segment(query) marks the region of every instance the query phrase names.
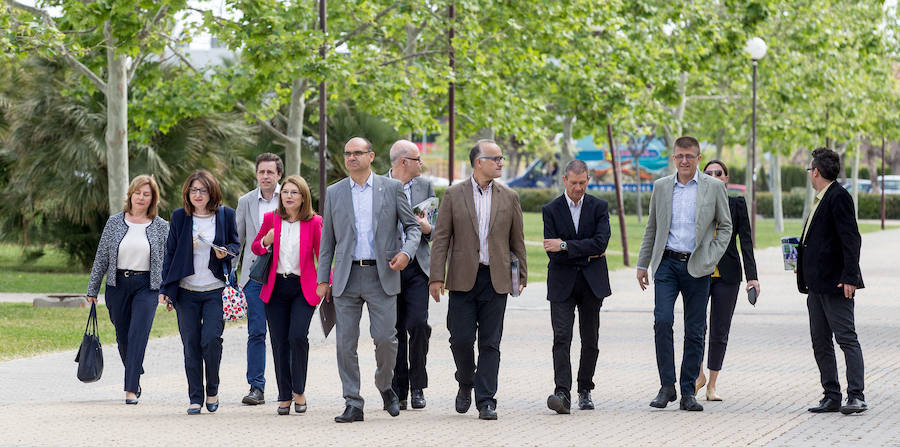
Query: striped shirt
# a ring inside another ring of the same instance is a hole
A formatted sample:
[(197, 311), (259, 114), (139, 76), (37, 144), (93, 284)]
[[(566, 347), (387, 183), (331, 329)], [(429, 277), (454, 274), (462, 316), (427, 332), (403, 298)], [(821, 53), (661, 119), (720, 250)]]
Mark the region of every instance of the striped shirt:
[(493, 179), (486, 189), (482, 189), (472, 176), (471, 181), (473, 188), (473, 194), (474, 202), (478, 223), (479, 249), (479, 262), (485, 265), (489, 265), (488, 237), (492, 200), (492, 193)]

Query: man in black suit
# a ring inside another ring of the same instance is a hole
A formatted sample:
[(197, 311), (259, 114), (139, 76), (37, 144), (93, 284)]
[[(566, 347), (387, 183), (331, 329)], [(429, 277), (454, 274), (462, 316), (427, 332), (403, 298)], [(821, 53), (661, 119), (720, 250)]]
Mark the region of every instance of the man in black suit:
[[(813, 158), (807, 170), (810, 180), (817, 193), (807, 218), (798, 248), (797, 281), (799, 292), (808, 294), (807, 300), (813, 349), (825, 395), (817, 406), (809, 408), (810, 413), (839, 412), (845, 414), (859, 413), (868, 409), (864, 397), (864, 367), (862, 354), (855, 329), (854, 317), (855, 291), (864, 287), (859, 266), (861, 240), (856, 221), (853, 201), (849, 193), (835, 181), (841, 169), (839, 155), (825, 147), (812, 151)], [(841, 407), (841, 393), (832, 335), (844, 352), (847, 374), (847, 403)]]
[(560, 414), (570, 414), (572, 377), (570, 355), (576, 306), (578, 310), (581, 345), (581, 355), (577, 379), (580, 410), (595, 409), (589, 392), (594, 388), (593, 377), (599, 352), (598, 347), (599, 313), (604, 298), (611, 294), (605, 253), (610, 236), (608, 205), (604, 200), (585, 194), (588, 181), (587, 166), (582, 160), (575, 160), (567, 164), (564, 177), (565, 193), (542, 207), (544, 230), (544, 248), (550, 258), (547, 283), (548, 297), (551, 307), (551, 322), (554, 334), (553, 352), (555, 392), (547, 398), (548, 407)]

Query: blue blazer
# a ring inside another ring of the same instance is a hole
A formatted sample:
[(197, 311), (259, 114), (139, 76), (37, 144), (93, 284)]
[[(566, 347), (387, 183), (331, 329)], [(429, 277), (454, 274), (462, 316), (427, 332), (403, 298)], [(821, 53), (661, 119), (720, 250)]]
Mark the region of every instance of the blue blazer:
[[(180, 280), (195, 273), (193, 263), (192, 217), (187, 215), (183, 208), (179, 208), (172, 213), (162, 270), (162, 284), (159, 292), (169, 297), (173, 302), (177, 300), (178, 288)], [(236, 226), (235, 212), (232, 208), (221, 205), (216, 213), (216, 231), (213, 243), (217, 245), (226, 247), (231, 253), (237, 253), (240, 249), (239, 237)], [(217, 258), (212, 248), (210, 248), (210, 255), (209, 268), (213, 275), (223, 281), (225, 280), (225, 269), (230, 272), (232, 268), (231, 260), (234, 256), (228, 255), (222, 259)]]

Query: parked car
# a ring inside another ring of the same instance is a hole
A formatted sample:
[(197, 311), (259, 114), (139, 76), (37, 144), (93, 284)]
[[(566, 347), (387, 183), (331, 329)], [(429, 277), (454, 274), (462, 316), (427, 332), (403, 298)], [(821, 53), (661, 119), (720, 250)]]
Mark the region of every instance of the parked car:
[[(857, 179), (859, 191), (863, 193), (869, 193), (872, 189), (872, 185), (870, 180), (866, 179)], [(839, 183), (846, 189), (852, 192), (852, 179), (847, 178), (846, 184), (841, 183), (839, 178)], [(900, 193), (900, 191), (897, 192)]]
[(745, 194), (746, 192), (746, 185), (741, 184), (729, 183), (727, 186), (727, 192), (730, 193)]
[(886, 176), (878, 176), (877, 180), (880, 186), (882, 181), (882, 177), (884, 178), (884, 190), (885, 194), (900, 194), (900, 175), (884, 175)]

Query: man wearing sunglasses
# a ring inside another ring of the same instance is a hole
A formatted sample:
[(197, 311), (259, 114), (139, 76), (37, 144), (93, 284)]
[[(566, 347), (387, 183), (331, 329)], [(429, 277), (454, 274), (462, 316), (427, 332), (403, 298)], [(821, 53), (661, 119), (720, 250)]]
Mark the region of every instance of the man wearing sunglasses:
[(702, 411), (703, 407), (695, 399), (695, 383), (701, 367), (706, 325), (706, 311), (709, 295), (710, 277), (731, 240), (732, 224), (725, 184), (697, 170), (701, 157), (699, 143), (694, 137), (682, 136), (675, 141), (673, 152), (677, 173), (656, 180), (650, 201), (648, 221), (640, 249), (636, 276), (642, 291), (649, 286), (648, 271), (652, 270), (654, 282), (654, 328), (657, 364), (661, 386), (659, 393), (649, 404), (656, 408), (664, 408), (677, 398), (673, 339), (674, 307), (678, 294), (682, 295), (684, 311), (684, 345), (680, 377), (681, 400), (680, 409), (690, 411)]

